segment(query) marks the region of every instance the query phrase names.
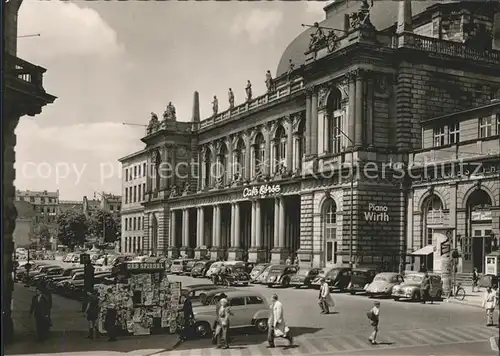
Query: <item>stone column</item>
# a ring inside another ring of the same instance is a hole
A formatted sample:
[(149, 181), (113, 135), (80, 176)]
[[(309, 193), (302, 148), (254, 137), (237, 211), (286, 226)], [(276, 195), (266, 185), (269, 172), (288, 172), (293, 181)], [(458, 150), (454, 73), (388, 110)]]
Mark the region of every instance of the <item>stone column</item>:
[(234, 203), (230, 203), (231, 209), (231, 213), (230, 232), (230, 247), (233, 247), (234, 245), (235, 227), (234, 220), (235, 222), (235, 208)]
[(312, 89), (310, 88), (306, 88), (306, 119), (305, 117), (306, 123), (306, 133), (305, 155), (308, 156), (311, 154), (311, 120), (311, 114), (312, 116), (311, 107), (311, 99)]
[(280, 206), (279, 199), (276, 198), (274, 201), (274, 248), (276, 248), (280, 247), (280, 240), (279, 242), (280, 234), (280, 230), (279, 232), (280, 226)]
[(315, 91), (312, 96), (311, 103), (311, 154), (316, 155), (318, 152), (318, 106), (318, 95)]
[(293, 163), (293, 142), (294, 144), (293, 137), (293, 120), (291, 116), (287, 116), (287, 142), (286, 163), (287, 171), (290, 175), (294, 170)]
[(231, 261), (236, 261), (242, 259), (243, 252), (240, 247), (240, 215), (239, 204), (240, 203), (236, 202), (232, 204), (232, 209), (231, 232), (231, 247), (228, 252), (228, 259)]
[(234, 205), (235, 215), (234, 223), (235, 227), (234, 232), (234, 245), (232, 245), (236, 248), (240, 248), (240, 207), (238, 202), (237, 201)]
[[(168, 249), (168, 254), (169, 258), (176, 258), (178, 255), (177, 243), (176, 230), (176, 211), (171, 209), (170, 214), (170, 245)], [(151, 231), (151, 236), (154, 236), (154, 231)]]
[(197, 210), (197, 217), (196, 234), (196, 246), (197, 248), (203, 244), (201, 244), (200, 231), (200, 227), (201, 223), (200, 218), (200, 209), (202, 209), (198, 207)]
[(371, 76), (367, 81), (367, 89), (366, 122), (366, 144), (371, 147), (374, 145), (373, 138), (374, 140), (373, 134), (374, 130), (373, 113), (373, 105), (374, 81)]
[(260, 249), (262, 246), (262, 230), (261, 211), (260, 200), (256, 200), (256, 206), (255, 210), (256, 218), (255, 224), (256, 226), (256, 237), (255, 235), (256, 243), (256, 247)]
[(213, 226), (212, 233), (213, 231), (212, 242), (211, 257), (214, 261), (218, 259), (222, 256), (222, 252), (220, 244), (221, 244), (220, 231), (220, 206), (218, 205), (214, 205), (213, 210), (214, 208), (213, 217)]
[(251, 248), (257, 247), (256, 246), (256, 230), (255, 226), (256, 222), (256, 206), (255, 201), (251, 201)]
[(356, 78), (355, 111), (355, 134), (354, 138), (355, 146), (363, 146), (363, 119), (364, 109), (363, 86), (363, 81), (362, 74), (363, 73), (359, 72)]
[(205, 237), (205, 233), (204, 229), (205, 225), (204, 214), (204, 208), (203, 206), (199, 208), (200, 223), (199, 228), (200, 243), (199, 246), (206, 246)]
[(202, 149), (201, 154), (201, 160), (200, 160), (202, 165), (201, 168), (201, 180), (199, 185), (200, 189), (200, 190), (204, 190), (206, 186), (205, 181), (206, 183), (206, 173), (207, 175), (206, 168), (206, 157), (205, 149)]
[(265, 250), (262, 249), (262, 227), (261, 214), (260, 201), (256, 200), (252, 202), (252, 222), (251, 226), (252, 246), (248, 253), (249, 261), (254, 262), (261, 262), (265, 260)]
[(189, 209), (187, 208), (183, 210), (183, 236), (182, 249), (185, 254), (189, 257), (190, 257), (194, 256), (192, 254), (193, 250), (191, 246), (190, 245), (189, 239), (190, 231), (189, 226), (190, 222), (189, 215)]
[(281, 248), (285, 248), (285, 204), (284, 199), (285, 198), (282, 197), (278, 198), (279, 206), (279, 247)]
[[(350, 72), (347, 76), (349, 88), (348, 109), (348, 135), (350, 140), (354, 141), (355, 133), (355, 112), (356, 104), (355, 100), (356, 90), (356, 86), (355, 82), (356, 74), (355, 72)], [(352, 142), (347, 139), (347, 145), (352, 147)]]

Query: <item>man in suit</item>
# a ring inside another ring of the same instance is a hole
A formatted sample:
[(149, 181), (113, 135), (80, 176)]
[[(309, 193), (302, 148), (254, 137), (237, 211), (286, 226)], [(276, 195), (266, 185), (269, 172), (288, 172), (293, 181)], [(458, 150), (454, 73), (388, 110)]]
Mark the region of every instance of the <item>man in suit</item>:
[(92, 264), (91, 263), (90, 259), (86, 259), (85, 261), (84, 270), (84, 290), (82, 294), (82, 312), (85, 312), (87, 308), (88, 300), (88, 294), (93, 292), (94, 288), (94, 276), (95, 270)]
[(42, 293), (41, 289), (37, 289), (36, 294), (32, 299), (30, 310), (30, 315), (34, 315), (35, 320), (35, 324), (37, 336), (37, 341), (43, 341), (47, 339), (50, 326), (49, 311), (50, 313), (49, 303), (46, 297)]

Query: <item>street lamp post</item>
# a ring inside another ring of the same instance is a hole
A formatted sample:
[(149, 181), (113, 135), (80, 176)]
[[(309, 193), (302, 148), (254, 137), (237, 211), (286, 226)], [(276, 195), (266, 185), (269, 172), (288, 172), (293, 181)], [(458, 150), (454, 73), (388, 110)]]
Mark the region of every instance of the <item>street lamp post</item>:
[(350, 227), (349, 248), (349, 267), (352, 268), (353, 266), (353, 252), (352, 248), (353, 238), (353, 228), (354, 210), (353, 206), (354, 182), (354, 141), (342, 130), (338, 127), (334, 127), (339, 133), (349, 141), (350, 145), (351, 164), (352, 170), (352, 176), (350, 182), (350, 224), (349, 229)]

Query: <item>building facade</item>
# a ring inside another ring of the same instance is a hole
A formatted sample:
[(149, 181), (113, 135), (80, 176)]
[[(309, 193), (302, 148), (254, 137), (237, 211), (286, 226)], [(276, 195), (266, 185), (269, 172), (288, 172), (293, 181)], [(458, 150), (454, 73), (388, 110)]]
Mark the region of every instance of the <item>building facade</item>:
[(59, 203), (59, 191), (53, 192), (45, 191), (16, 190), (15, 201), (23, 202), (27, 202), (33, 205), (36, 213), (35, 220), (35, 224), (41, 223), (52, 226), (57, 224), (57, 218)]
[(143, 204), (146, 200), (146, 177), (148, 173), (147, 159), (148, 151), (140, 151), (119, 159), (122, 165), (122, 192), (121, 203), (122, 207), (121, 214), (121, 231), (120, 250), (122, 253), (131, 254), (152, 253), (151, 247), (144, 239), (144, 208)]
[(17, 212), (16, 225), (14, 230), (13, 237), (15, 247), (23, 247), (28, 248), (32, 244), (35, 230), (35, 224), (37, 213), (34, 205), (26, 201), (16, 201), (15, 204)]
[(83, 211), (83, 202), (81, 201), (72, 201), (60, 200), (59, 202), (58, 213), (61, 214), (65, 213), (67, 211), (76, 211), (82, 213)]
[[(326, 19), (298, 36), (283, 53), (275, 76), (264, 95), (254, 96), (247, 85), (247, 100), (220, 113), (215, 108), (212, 117), (200, 120), (198, 93), (195, 97), (191, 122), (177, 121), (174, 107), (169, 103), (161, 120), (153, 113), (143, 141), (146, 145), (147, 171), (144, 210), (144, 240), (154, 253), (189, 256), (281, 262), (289, 256), (298, 257), (301, 263), (319, 266), (347, 265), (386, 266), (394, 270), (416, 262), (413, 256), (422, 256), (418, 250), (430, 244), (432, 231), (445, 226), (452, 229), (455, 247), (464, 246), (460, 269), (469, 270), (467, 246), (475, 244), (475, 219), (490, 217), (491, 228), (479, 227), (481, 237), (498, 233), (498, 192), (493, 174), (482, 180), (484, 189), (477, 193), (470, 181), (453, 184), (430, 180), (421, 182), (416, 158), (456, 149), (456, 156), (466, 156), (475, 162), (498, 161), (498, 132), (494, 128), (496, 104), (490, 103), (500, 88), (500, 52), (493, 48), (492, 34), (497, 32), (494, 19), (499, 10), (493, 3), (380, 1), (371, 7), (365, 2), (337, 1), (325, 7)], [(429, 225), (428, 209), (422, 212), (422, 200), (434, 202), (429, 190), (441, 197), (443, 214), (453, 217)], [(473, 205), (483, 213), (471, 213), (462, 201), (471, 195), (484, 203)], [(428, 145), (436, 142), (441, 125), (445, 131), (444, 149)], [(475, 111), (479, 113), (490, 111), (491, 121), (466, 116)], [(466, 154), (469, 145), (476, 145), (475, 155)], [(473, 121), (478, 122), (477, 135), (473, 137)], [(459, 129), (448, 125), (461, 119)], [(490, 203), (491, 216), (486, 210)]]

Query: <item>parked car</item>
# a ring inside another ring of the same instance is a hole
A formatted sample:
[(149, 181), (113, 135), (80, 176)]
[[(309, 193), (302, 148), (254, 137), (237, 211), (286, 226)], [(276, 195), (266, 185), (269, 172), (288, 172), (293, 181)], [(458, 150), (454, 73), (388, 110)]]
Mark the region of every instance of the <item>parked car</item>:
[(265, 283), (269, 287), (278, 286), (282, 286), (286, 287), (290, 285), (290, 280), (292, 276), (296, 274), (298, 270), (298, 266), (277, 265), (270, 269), (270, 270)]
[(238, 285), (248, 285), (250, 281), (250, 277), (245, 266), (245, 265), (236, 264), (236, 265), (226, 267), (226, 275), (225, 277), (227, 282), (229, 286)]
[(377, 296), (381, 297), (382, 296), (391, 297), (394, 286), (398, 285), (404, 282), (403, 276), (397, 273), (389, 272), (384, 272), (376, 275), (373, 280), (368, 286), (365, 293), (371, 297)]
[[(84, 282), (83, 278), (78, 280), (72, 281), (68, 283), (67, 288), (66, 295), (72, 298), (80, 300), (82, 296), (84, 289)], [(95, 273), (94, 278), (94, 285), (100, 284), (103, 283), (104, 279), (111, 276), (111, 272), (98, 272), (100, 273)]]
[(319, 268), (301, 267), (300, 267), (297, 273), (291, 277), (290, 281), (290, 285), (295, 287), (296, 288), (307, 287), (308, 289), (311, 285), (313, 281), (317, 276), (319, 274), (320, 270)]
[(255, 282), (257, 278), (270, 264), (268, 263), (266, 263), (262, 264), (256, 264), (250, 273), (250, 279), (251, 283), (255, 283)]
[(205, 297), (200, 297), (200, 301), (202, 305), (208, 305), (212, 304), (215, 305), (216, 303), (220, 298), (221, 293), (226, 293), (230, 291), (237, 291), (238, 289), (231, 287), (225, 287), (217, 286), (218, 288), (213, 290), (207, 291)]
[(189, 285), (182, 289), (182, 293), (190, 298), (193, 302), (198, 301), (202, 304), (204, 302), (207, 296), (207, 293), (216, 290), (220, 289), (220, 286), (219, 286), (212, 284), (197, 284), (193, 285)]
[(351, 278), (350, 274), (352, 270), (348, 267), (334, 267), (332, 268), (324, 268), (318, 275), (313, 284), (316, 288), (319, 288), (321, 278), (325, 278), (326, 281), (330, 287), (331, 290), (340, 290), (342, 293), (346, 289), (349, 283)]
[(74, 281), (81, 280), (85, 279), (84, 278), (84, 274), (83, 270), (77, 272), (73, 274), (71, 278), (62, 280), (56, 283), (55, 287), (55, 291), (56, 293), (64, 295), (68, 290), (68, 285)]
[(198, 261), (199, 260), (192, 260), (188, 261), (184, 269), (183, 275), (191, 275), (192, 270)]
[(250, 275), (250, 274), (256, 265), (254, 262), (242, 262), (238, 263), (241, 264), (244, 268), (246, 272)]
[(214, 262), (215, 261), (206, 261), (202, 260), (204, 261), (197, 261), (193, 267), (191, 271), (191, 276), (195, 278), (204, 277), (210, 267)]
[(187, 264), (191, 261), (193, 261), (193, 259), (175, 259), (177, 260), (173, 260), (172, 263), (170, 271), (172, 274), (181, 275), (185, 273)]
[(365, 292), (367, 287), (373, 280), (377, 272), (373, 269), (357, 268), (352, 270), (350, 282), (347, 287), (346, 290), (353, 295), (359, 292)]
[[(269, 305), (262, 294), (249, 290), (241, 291), (229, 291), (226, 293), (229, 304), (234, 315), (231, 318), (231, 329), (254, 326), (260, 332), (267, 332), (269, 309)], [(212, 327), (216, 319), (213, 305), (194, 307), (193, 309), (195, 320), (194, 329), (200, 337), (206, 337), (212, 334)]]
[(217, 273), (220, 269), (224, 263), (225, 262), (220, 261), (216, 261), (218, 262), (214, 262), (207, 271), (205, 275), (206, 278), (210, 278), (211, 279), (213, 274)]
[(267, 279), (268, 276), (270, 271), (274, 266), (279, 266), (277, 265), (268, 265), (262, 272), (254, 281), (253, 283), (258, 284), (264, 284)]
[(52, 276), (59, 275), (62, 273), (63, 269), (62, 267), (57, 266), (53, 266), (48, 268), (45, 272), (40, 273), (36, 275), (32, 278), (31, 283), (34, 285), (38, 285), (45, 280), (47, 276)]
[(56, 266), (46, 265), (39, 265), (34, 269), (29, 271), (27, 275), (26, 274), (25, 282), (29, 284), (31, 284), (34, 278), (39, 275), (44, 275), (50, 270), (54, 268)]
[[(413, 301), (420, 301), (422, 296), (420, 287), (423, 280), (425, 274), (420, 272), (405, 272), (404, 282), (400, 284), (393, 287), (392, 292), (392, 296), (394, 300), (406, 299)], [(443, 284), (440, 275), (432, 273), (433, 274), (429, 273), (430, 281), (430, 288), (429, 293), (431, 298), (435, 300), (440, 300), (442, 296), (443, 292)]]
[(51, 290), (55, 290), (55, 287), (57, 283), (62, 281), (65, 280), (71, 279), (76, 272), (83, 272), (83, 268), (81, 267), (70, 267), (65, 269), (64, 269), (62, 273), (59, 275), (47, 277), (46, 281), (47, 285), (47, 287)]

